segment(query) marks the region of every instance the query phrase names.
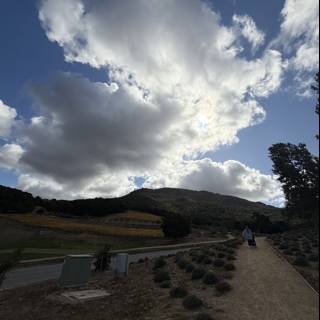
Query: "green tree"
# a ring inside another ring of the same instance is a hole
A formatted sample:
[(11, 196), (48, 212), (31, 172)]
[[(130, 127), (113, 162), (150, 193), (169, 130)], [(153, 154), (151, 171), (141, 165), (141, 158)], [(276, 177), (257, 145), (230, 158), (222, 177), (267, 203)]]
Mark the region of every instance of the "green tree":
[(273, 171), (278, 177), (278, 179), (281, 183), (287, 200), (286, 210), (289, 214), (297, 216), (304, 219), (313, 219), (316, 223), (318, 220), (319, 198), (319, 158), (312, 155), (307, 149), (306, 144), (299, 144), (299, 145), (279, 143), (280, 144), (275, 144), (269, 149), (271, 158), (273, 162)]
[(179, 238), (184, 237), (190, 234), (191, 230), (191, 225), (189, 220), (184, 217), (180, 215), (172, 215), (163, 219), (162, 228), (165, 237), (178, 239), (176, 238)]

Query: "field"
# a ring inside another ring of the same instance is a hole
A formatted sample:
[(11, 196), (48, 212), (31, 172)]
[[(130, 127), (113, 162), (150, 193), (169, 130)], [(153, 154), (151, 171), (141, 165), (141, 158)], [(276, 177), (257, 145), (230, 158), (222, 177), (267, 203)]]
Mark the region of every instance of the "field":
[[(103, 221), (93, 220), (84, 220), (88, 223), (80, 222), (77, 220), (35, 215), (0, 215), (0, 263), (7, 260), (16, 248), (23, 248), (21, 260), (28, 260), (63, 256), (70, 254), (93, 253), (104, 247), (106, 244), (110, 246), (112, 250), (124, 250), (134, 248), (152, 247), (156, 246), (171, 245), (189, 242), (200, 242), (224, 238), (225, 234), (217, 232), (213, 235), (212, 232), (199, 229), (193, 229), (190, 237), (178, 240), (164, 238), (160, 229), (139, 227), (140, 228), (129, 228), (114, 226), (108, 226), (108, 230), (122, 230), (121, 236), (108, 233), (94, 232), (98, 221), (103, 228)], [(159, 237), (142, 237), (143, 234), (159, 235)], [(128, 236), (128, 234), (132, 234), (132, 229), (137, 236)], [(141, 215), (144, 220), (147, 216)], [(155, 219), (149, 216), (148, 219)]]
[(136, 211), (127, 211), (123, 213), (118, 213), (107, 217), (106, 220), (110, 220), (117, 219), (122, 220), (133, 221), (152, 222), (156, 222), (161, 223), (162, 220), (161, 217), (154, 215), (142, 212)]
[(31, 226), (45, 228), (50, 228), (70, 232), (82, 232), (93, 233), (103, 235), (131, 237), (154, 238), (162, 238), (163, 236), (162, 230), (158, 229), (129, 228), (117, 226), (102, 225), (98, 224), (85, 223), (69, 219), (30, 213), (31, 214), (10, 214), (6, 215), (4, 214), (0, 215), (0, 217), (9, 219)]
[[(42, 224), (29, 225), (16, 220), (5, 218), (1, 215), (0, 218), (0, 262), (7, 260), (15, 249), (19, 247), (24, 248), (22, 256), (22, 260), (34, 259), (52, 257), (63, 256), (67, 254), (88, 253), (93, 253), (100, 249), (107, 243), (114, 250), (119, 250), (142, 247), (170, 244), (173, 242), (164, 238), (144, 238), (140, 236), (134, 237), (114, 236), (112, 235), (81, 231), (67, 232), (62, 229), (56, 228), (44, 228)], [(153, 232), (156, 230), (150, 230)]]

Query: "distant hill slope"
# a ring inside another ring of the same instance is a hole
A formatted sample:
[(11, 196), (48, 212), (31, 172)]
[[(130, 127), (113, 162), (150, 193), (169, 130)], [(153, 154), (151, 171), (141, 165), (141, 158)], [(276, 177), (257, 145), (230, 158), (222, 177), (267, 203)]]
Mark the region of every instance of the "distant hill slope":
[(0, 213), (4, 213), (17, 212), (21, 213), (28, 212), (32, 211), (35, 205), (35, 200), (31, 194), (26, 192), (21, 191), (16, 189), (5, 187), (0, 185)]
[(253, 213), (263, 214), (272, 217), (280, 215), (280, 209), (260, 203), (254, 202), (231, 196), (222, 195), (204, 191), (195, 191), (180, 189), (165, 188), (161, 189), (139, 189), (123, 197), (107, 199), (100, 198), (69, 201), (61, 200), (46, 200), (38, 198), (33, 198), (30, 194), (18, 190), (4, 187), (0, 187), (0, 212), (25, 212), (30, 211), (36, 206), (40, 206), (44, 207), (48, 210), (57, 214), (62, 214), (82, 216), (106, 216), (113, 213), (122, 212), (129, 210), (136, 210), (163, 216), (167, 216), (173, 214), (181, 214), (191, 218), (194, 223), (202, 224), (206, 222), (206, 218), (210, 222), (218, 221), (222, 222), (231, 221), (245, 221), (251, 218)]
[(124, 197), (126, 202), (130, 205), (136, 205), (139, 203), (144, 203), (150, 206), (150, 208), (157, 208), (159, 211), (180, 213), (184, 215), (192, 217), (203, 216), (210, 216), (222, 218), (229, 218), (239, 220), (245, 220), (251, 217), (253, 213), (263, 214), (268, 216), (279, 215), (280, 209), (258, 202), (253, 202), (233, 196), (229, 196), (203, 191), (196, 191), (180, 189), (163, 188), (154, 190), (150, 189), (142, 189), (135, 191)]

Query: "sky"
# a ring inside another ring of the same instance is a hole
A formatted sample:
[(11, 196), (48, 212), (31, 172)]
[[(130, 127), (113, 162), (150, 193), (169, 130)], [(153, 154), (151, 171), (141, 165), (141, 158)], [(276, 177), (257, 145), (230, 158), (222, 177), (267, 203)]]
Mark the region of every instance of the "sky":
[(0, 4), (0, 134), (0, 184), (21, 189), (46, 198), (66, 199), (120, 196), (141, 187), (152, 188), (175, 187), (210, 191), (281, 206), (285, 203), (282, 189), (272, 172), (272, 164), (268, 156), (268, 147), (277, 142), (306, 143), (312, 154), (318, 154), (318, 141), (314, 138), (319, 129), (315, 111), (316, 98), (310, 88), (319, 64), (319, 3), (315, 0), (274, 0), (266, 1), (244, 0), (67, 0), (45, 0), (37, 1), (3, 0)]

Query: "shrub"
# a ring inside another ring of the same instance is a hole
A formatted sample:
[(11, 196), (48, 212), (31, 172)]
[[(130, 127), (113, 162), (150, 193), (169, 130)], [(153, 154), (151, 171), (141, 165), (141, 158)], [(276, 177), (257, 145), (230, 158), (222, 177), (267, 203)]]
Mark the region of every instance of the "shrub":
[(208, 254), (210, 257), (215, 257), (216, 255), (216, 254), (214, 250), (210, 250)]
[(161, 257), (157, 259), (156, 260), (154, 264), (153, 270), (154, 268), (154, 270), (162, 268), (167, 264), (165, 260), (163, 260), (165, 259)]
[(188, 261), (182, 258), (182, 259), (179, 260), (177, 264), (180, 269), (186, 269), (187, 265), (188, 265)]
[(175, 287), (170, 290), (170, 297), (176, 299), (181, 298), (185, 298), (188, 294), (187, 290), (185, 288), (181, 287)]
[(193, 264), (189, 263), (186, 268), (186, 272), (189, 273), (193, 272), (195, 268), (195, 266)]
[(308, 259), (309, 261), (314, 262), (318, 262), (319, 260), (319, 255), (313, 254), (309, 256)]
[(215, 289), (216, 287), (217, 292), (221, 293), (225, 293), (231, 291), (233, 289), (231, 285), (227, 282), (223, 282), (225, 281), (221, 282), (217, 284), (216, 283)]
[(7, 272), (11, 269), (17, 265), (20, 260), (22, 253), (24, 249), (19, 247), (12, 253), (12, 254), (8, 260), (6, 262), (0, 263), (0, 287), (1, 285), (3, 280)]
[(237, 259), (232, 255), (228, 255), (227, 258), (228, 261), (233, 261)]
[(159, 284), (159, 287), (164, 289), (168, 289), (171, 288), (171, 283), (168, 279), (167, 281), (164, 281)]
[(280, 244), (279, 249), (284, 250), (288, 249), (288, 245), (285, 243), (281, 243), (281, 246)]
[(236, 270), (236, 268), (234, 264), (229, 263), (225, 265), (224, 268), (226, 271), (232, 271)]
[(309, 247), (307, 248), (303, 248), (304, 253), (309, 254), (311, 254), (313, 252), (311, 248)]
[(290, 250), (295, 252), (300, 251), (300, 248), (297, 246), (292, 246), (289, 248)]
[(290, 249), (286, 249), (288, 250), (284, 250), (284, 254), (290, 256), (294, 255), (293, 254), (293, 251)]
[(201, 263), (205, 260), (203, 259), (206, 259), (206, 255), (204, 254), (200, 254), (197, 258), (197, 260), (195, 260), (199, 263)]
[(206, 265), (208, 265), (212, 263), (212, 259), (209, 257), (205, 257), (207, 258), (203, 259), (202, 263)]
[(226, 257), (226, 255), (225, 254), (221, 252), (222, 253), (220, 253), (216, 256), (220, 259), (222, 259)]
[(210, 271), (209, 271), (204, 275), (203, 279), (203, 283), (207, 285), (213, 285), (218, 283), (218, 279), (215, 274), (214, 272)]
[(209, 314), (205, 313), (199, 313), (201, 314), (197, 314), (194, 319), (197, 320), (214, 320)]
[(225, 265), (225, 261), (221, 259), (216, 259), (213, 264), (214, 264), (214, 266), (219, 268), (224, 266)]
[(184, 258), (183, 257), (183, 253), (177, 253), (175, 256), (175, 263), (178, 263), (180, 259)]
[(199, 253), (198, 254), (198, 250), (192, 250), (189, 252), (189, 256), (192, 257), (198, 257)]
[(105, 245), (104, 248), (103, 248), (95, 254), (96, 261), (95, 262), (95, 271), (98, 272), (102, 272), (108, 270), (109, 270), (111, 260), (111, 256), (110, 251), (111, 247), (107, 245)]
[(303, 267), (308, 266), (309, 266), (309, 264), (305, 257), (299, 256), (301, 257), (296, 258), (294, 262), (294, 265)]
[(157, 271), (154, 276), (154, 280), (156, 283), (160, 283), (162, 282), (171, 280), (171, 278), (169, 272), (164, 270), (157, 270)]
[(189, 310), (194, 310), (199, 308), (203, 306), (203, 304), (202, 300), (198, 298), (194, 295), (189, 295), (184, 299), (183, 304), (184, 307)]
[(6, 263), (4, 263), (0, 264), (0, 287), (1, 285), (6, 273), (14, 266), (12, 263), (8, 262)]
[(192, 275), (192, 280), (198, 280), (203, 278), (206, 273), (206, 270), (201, 268), (197, 268), (193, 270)]
[(202, 253), (206, 256), (208, 256), (210, 251), (208, 248), (204, 248), (203, 250), (202, 248)]

